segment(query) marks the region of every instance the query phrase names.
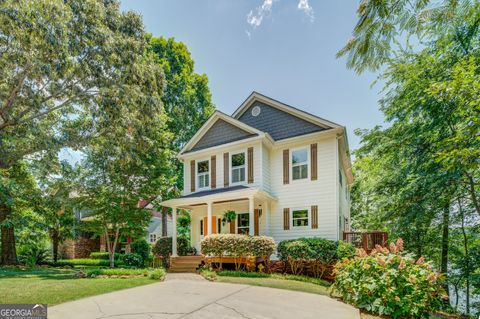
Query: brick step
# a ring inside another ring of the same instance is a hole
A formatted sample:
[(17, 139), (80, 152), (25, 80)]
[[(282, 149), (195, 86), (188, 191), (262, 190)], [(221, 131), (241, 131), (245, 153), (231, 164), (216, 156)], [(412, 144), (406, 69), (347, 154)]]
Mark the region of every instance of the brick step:
[(195, 264), (198, 265), (196, 264), (201, 264), (201, 261), (186, 261), (182, 260), (178, 261), (179, 260), (173, 260), (169, 263), (174, 264), (193, 264), (191, 265)]

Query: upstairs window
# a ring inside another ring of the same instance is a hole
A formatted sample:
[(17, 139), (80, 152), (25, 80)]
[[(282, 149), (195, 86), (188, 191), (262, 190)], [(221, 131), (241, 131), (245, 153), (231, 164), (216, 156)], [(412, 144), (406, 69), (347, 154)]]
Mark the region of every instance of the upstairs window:
[(245, 180), (245, 153), (244, 152), (240, 153), (232, 154), (231, 159), (231, 176), (232, 180), (231, 183), (237, 183), (244, 182)]
[(293, 227), (297, 227), (308, 226), (309, 224), (309, 218), (308, 209), (303, 209), (305, 210), (293, 210), (292, 215), (292, 223)]
[(198, 188), (200, 189), (209, 187), (209, 160), (205, 160), (203, 161), (199, 161), (197, 165), (197, 172)]
[(308, 150), (306, 149), (299, 149), (301, 150), (296, 150), (292, 151), (292, 179), (295, 180), (304, 179), (308, 178)]
[(149, 236), (150, 243), (155, 243), (157, 239), (157, 235), (153, 233), (152, 232)]

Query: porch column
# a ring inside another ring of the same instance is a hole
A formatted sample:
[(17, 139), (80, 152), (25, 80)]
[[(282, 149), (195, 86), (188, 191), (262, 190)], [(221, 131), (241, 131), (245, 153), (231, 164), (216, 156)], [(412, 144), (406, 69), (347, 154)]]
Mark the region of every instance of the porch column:
[(254, 235), (254, 200), (253, 196), (250, 196), (249, 199), (249, 235), (252, 236)]
[(268, 206), (269, 202), (265, 200), (262, 205), (262, 215), (265, 216), (265, 235), (270, 235), (270, 211)]
[(177, 251), (177, 226), (176, 228), (177, 222), (177, 207), (172, 207), (172, 225), (173, 229), (172, 234), (172, 257), (176, 257), (178, 256)]
[(211, 235), (212, 233), (212, 208), (213, 204), (210, 200), (210, 202), (207, 202), (207, 235)]

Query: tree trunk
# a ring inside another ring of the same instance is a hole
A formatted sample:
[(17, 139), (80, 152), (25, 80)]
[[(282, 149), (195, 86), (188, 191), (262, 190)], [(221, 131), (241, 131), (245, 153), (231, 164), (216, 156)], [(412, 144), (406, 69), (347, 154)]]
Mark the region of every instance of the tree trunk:
[(0, 217), (1, 239), (1, 244), (0, 265), (15, 265), (19, 262), (17, 260), (16, 247), (15, 242), (14, 229), (13, 225), (5, 225), (12, 212), (10, 207), (3, 203), (0, 203)]
[(162, 237), (167, 237), (168, 235), (167, 227), (168, 223), (167, 217), (168, 213), (168, 208), (166, 207), (162, 207), (161, 213), (162, 217)]
[[(441, 265), (440, 270), (447, 278), (448, 266), (448, 257), (449, 235), (450, 212), (450, 205), (448, 204), (445, 208), (444, 206), (442, 226), (443, 230), (442, 234), (441, 251)], [(448, 279), (445, 284), (445, 291), (449, 297)]]
[(112, 244), (109, 235), (108, 229), (109, 228), (105, 227), (105, 234), (107, 242), (107, 246), (109, 255), (109, 258), (110, 268), (114, 268), (114, 261), (115, 253), (119, 235), (119, 228), (117, 228), (114, 235), (114, 240)]
[(465, 228), (465, 217), (464, 212), (462, 208), (460, 200), (458, 198), (459, 211), (461, 215), (461, 228), (463, 237), (463, 241), (464, 251), (466, 259), (467, 264), (466, 267), (467, 271), (466, 276), (466, 313), (468, 317), (470, 314), (470, 274), (471, 276), (470, 269), (470, 263), (469, 252), (468, 239), (467, 234)]
[(468, 188), (471, 198), (473, 204), (478, 215), (480, 216), (480, 205), (476, 195), (475, 184), (473, 177), (469, 174), (467, 173), (468, 184)]
[(59, 233), (57, 229), (53, 229), (52, 231), (51, 229), (51, 235), (53, 254), (53, 258), (55, 263), (57, 262), (58, 258), (59, 237)]

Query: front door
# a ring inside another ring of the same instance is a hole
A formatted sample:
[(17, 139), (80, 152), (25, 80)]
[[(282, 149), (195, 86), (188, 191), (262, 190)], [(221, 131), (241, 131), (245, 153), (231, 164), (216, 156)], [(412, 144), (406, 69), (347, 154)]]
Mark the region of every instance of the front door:
[(242, 213), (237, 215), (237, 234), (240, 234), (249, 235), (249, 213)]

